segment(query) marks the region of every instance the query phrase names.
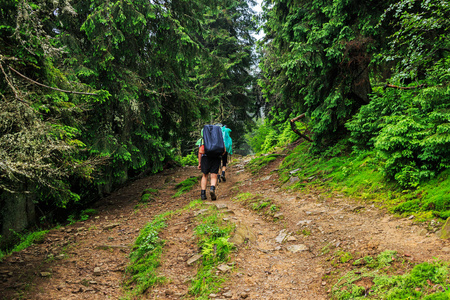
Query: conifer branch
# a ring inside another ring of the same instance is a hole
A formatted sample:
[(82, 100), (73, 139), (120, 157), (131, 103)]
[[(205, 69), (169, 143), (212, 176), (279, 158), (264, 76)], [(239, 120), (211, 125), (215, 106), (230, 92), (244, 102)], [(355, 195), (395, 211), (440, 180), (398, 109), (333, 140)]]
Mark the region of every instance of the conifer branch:
[(45, 85), (27, 77), (16, 70), (10, 66), (8, 66), (9, 68), (23, 78), (37, 85), (53, 90), (71, 94), (78, 94), (85, 95), (98, 96), (97, 94), (93, 93), (80, 92), (64, 90), (63, 89), (55, 88)]

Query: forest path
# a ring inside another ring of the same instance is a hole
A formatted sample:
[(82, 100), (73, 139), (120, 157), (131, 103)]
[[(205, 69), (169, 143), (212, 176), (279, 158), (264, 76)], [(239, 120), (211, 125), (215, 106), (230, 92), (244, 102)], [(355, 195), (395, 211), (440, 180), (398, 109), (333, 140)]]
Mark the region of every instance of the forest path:
[[(236, 158), (227, 171), (227, 181), (218, 185), (218, 201), (204, 201), (209, 205), (215, 205), (219, 211), (226, 215), (225, 219), (237, 224), (233, 239), (237, 247), (231, 258), (235, 267), (224, 284), (222, 290), (210, 298), (221, 299), (328, 299), (330, 290), (336, 279), (337, 269), (353, 269), (351, 264), (337, 264), (333, 255), (337, 251), (359, 256), (375, 255), (387, 250), (395, 250), (406, 260), (414, 262), (432, 261), (434, 257), (450, 261), (450, 243), (440, 239), (412, 220), (395, 218), (371, 204), (361, 204), (341, 196), (325, 197), (319, 193), (303, 193), (289, 191), (281, 188), (275, 170), (280, 166), (281, 157), (262, 169), (255, 176), (245, 171), (244, 166), (251, 158)], [(96, 203), (99, 214), (88, 220), (50, 231), (44, 242), (7, 257), (0, 264), (0, 294), (3, 299), (119, 299), (125, 295), (122, 286), (126, 273), (131, 248), (141, 229), (157, 215), (165, 212), (178, 210), (199, 197), (199, 185), (184, 195), (173, 199), (176, 184), (192, 176), (197, 176), (201, 174), (194, 166), (167, 171), (135, 181)], [(189, 279), (195, 275), (196, 267), (187, 263), (198, 251), (193, 233), (194, 217), (199, 210), (175, 214), (160, 236), (167, 241), (159, 273), (171, 279), (168, 283), (147, 291), (143, 299), (191, 299), (188, 293)], [(269, 202), (274, 211), (255, 210), (243, 201), (237, 201), (239, 195), (257, 195), (260, 204)], [(147, 187), (160, 190), (156, 200), (145, 205), (138, 205), (142, 193)]]

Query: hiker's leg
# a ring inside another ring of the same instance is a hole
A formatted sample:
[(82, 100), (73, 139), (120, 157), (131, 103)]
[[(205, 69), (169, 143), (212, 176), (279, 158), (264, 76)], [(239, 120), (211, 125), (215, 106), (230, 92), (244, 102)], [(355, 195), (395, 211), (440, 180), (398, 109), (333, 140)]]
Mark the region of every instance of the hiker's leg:
[(207, 182), (208, 178), (208, 174), (204, 174), (203, 172), (201, 180), (201, 190), (206, 190)]
[(227, 163), (228, 159), (228, 153), (225, 153), (222, 158), (222, 174), (219, 176), (221, 176), (221, 180), (225, 182), (226, 180), (225, 174), (226, 170)]
[(217, 182), (217, 175), (219, 174), (215, 173), (216, 174), (212, 173), (211, 174), (211, 187), (216, 186)]
[(208, 177), (208, 169), (207, 160), (205, 156), (201, 157), (201, 168), (202, 172), (201, 185), (201, 200), (206, 200), (206, 189)]
[(216, 200), (215, 188), (217, 183), (217, 179), (218, 173), (220, 167), (221, 159), (222, 158), (218, 157), (216, 158), (209, 158), (210, 169), (211, 173), (211, 185), (210, 192), (211, 200)]

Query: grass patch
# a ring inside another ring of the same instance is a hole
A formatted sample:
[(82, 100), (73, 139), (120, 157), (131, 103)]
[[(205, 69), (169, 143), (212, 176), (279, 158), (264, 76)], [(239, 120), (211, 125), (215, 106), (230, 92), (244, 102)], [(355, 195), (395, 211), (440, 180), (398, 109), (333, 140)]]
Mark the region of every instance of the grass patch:
[(69, 223), (69, 225), (71, 225), (77, 222), (81, 221), (85, 221), (89, 219), (89, 217), (93, 216), (98, 214), (98, 211), (95, 209), (85, 209), (78, 213), (70, 214), (67, 220)]
[(245, 167), (248, 170), (253, 174), (256, 174), (258, 171), (271, 162), (275, 160), (280, 156), (282, 155), (278, 154), (270, 154), (263, 156), (257, 157), (251, 160)]
[(177, 184), (175, 187), (177, 190), (177, 192), (171, 197), (175, 198), (178, 197), (187, 192), (191, 190), (194, 186), (198, 184), (198, 182), (201, 177), (202, 176), (198, 176), (194, 177), (191, 177)]
[(261, 215), (266, 215), (272, 217), (280, 210), (279, 206), (273, 203), (271, 199), (265, 199), (262, 195), (258, 194), (246, 193), (240, 193), (231, 200), (234, 201), (240, 202), (244, 205), (253, 210), (257, 212)]
[(166, 222), (173, 212), (167, 212), (157, 216), (143, 228), (135, 242), (134, 249), (130, 256), (131, 263), (126, 270), (132, 276), (125, 282), (125, 286), (129, 288), (128, 295), (131, 298), (141, 295), (149, 288), (158, 284), (166, 282), (167, 278), (157, 275), (157, 269), (160, 265), (160, 260), (165, 241), (159, 238), (159, 233), (167, 226)]
[[(209, 214), (202, 214), (197, 217), (197, 221), (199, 225), (195, 227), (194, 232), (198, 239), (198, 245), (201, 249), (202, 259), (195, 278), (192, 282), (189, 293), (197, 299), (209, 299), (209, 294), (218, 292), (222, 284), (226, 279), (226, 275), (218, 272), (217, 267), (222, 264), (229, 262), (230, 258), (230, 253), (234, 250), (234, 245), (228, 242), (230, 235), (234, 228), (234, 225), (224, 221), (221, 214), (216, 212)], [(214, 209), (212, 206), (210, 209)]]
[(31, 246), (31, 245), (40, 243), (44, 242), (46, 234), (48, 233), (48, 230), (41, 230), (43, 231), (38, 231), (21, 234), (14, 232), (14, 236), (15, 235), (18, 242), (17, 243), (13, 248), (9, 250), (7, 249), (0, 251), (0, 261), (6, 256), (10, 255), (14, 252), (18, 252), (23, 250)]
[[(351, 299), (433, 299), (449, 299), (450, 293), (448, 289), (449, 285), (448, 271), (449, 272), (448, 264), (440, 261), (435, 261), (431, 263), (425, 262), (412, 267), (406, 262), (399, 257), (395, 251), (384, 251), (376, 257), (367, 256), (354, 261), (353, 265), (360, 266), (348, 272), (338, 280), (331, 290), (332, 299), (338, 299), (342, 300)], [(406, 268), (409, 271), (403, 273)], [(404, 274), (398, 275), (399, 271)]]
[(140, 201), (138, 202), (143, 203), (147, 203), (155, 200), (155, 198), (159, 193), (160, 192), (156, 189), (151, 188), (147, 188), (142, 192)]

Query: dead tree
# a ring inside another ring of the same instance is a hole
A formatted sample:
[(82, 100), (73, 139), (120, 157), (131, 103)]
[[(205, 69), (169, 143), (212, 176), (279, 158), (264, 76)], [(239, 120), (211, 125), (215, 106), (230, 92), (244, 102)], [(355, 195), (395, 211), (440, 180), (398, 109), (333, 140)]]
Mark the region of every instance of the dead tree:
[(310, 142), (312, 142), (312, 139), (305, 134), (300, 132), (296, 127), (295, 122), (296, 122), (305, 117), (305, 115), (304, 113), (299, 116), (290, 120), (291, 129), (298, 135), (306, 140)]

